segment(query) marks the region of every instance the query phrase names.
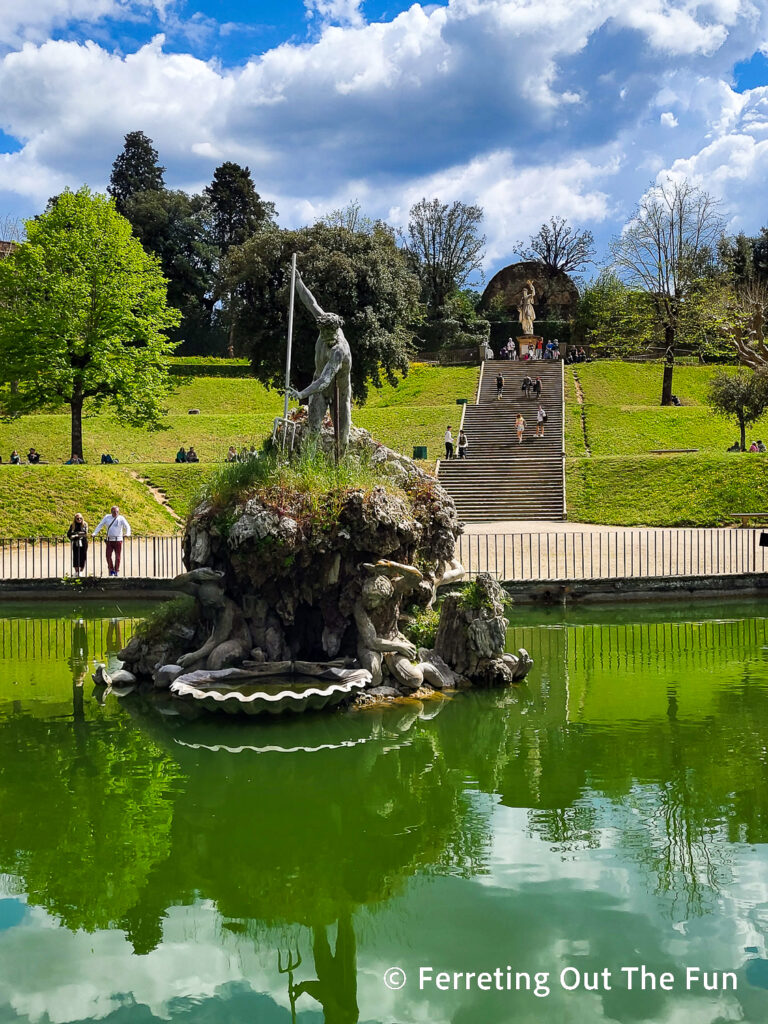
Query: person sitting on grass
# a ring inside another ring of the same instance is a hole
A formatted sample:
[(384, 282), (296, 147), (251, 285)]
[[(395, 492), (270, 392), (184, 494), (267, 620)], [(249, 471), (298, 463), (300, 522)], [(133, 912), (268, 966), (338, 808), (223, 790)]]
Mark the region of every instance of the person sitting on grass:
[(10, 464), (15, 465), (20, 465), (21, 460), (18, 452), (14, 449), (11, 453), (10, 458)]
[(101, 464), (106, 465), (110, 465), (115, 464), (119, 461), (111, 455), (108, 451), (107, 453), (102, 453), (101, 458)]
[(188, 460), (187, 453), (183, 445), (182, 445), (178, 451), (175, 458), (175, 463), (186, 463)]
[(29, 464), (36, 465), (41, 463), (41, 455), (34, 448), (30, 448), (27, 456), (27, 460)]
[(80, 465), (84, 464), (84, 460), (78, 456), (74, 453), (72, 453), (69, 460), (66, 460), (64, 464), (67, 465)]
[(193, 446), (190, 446), (186, 454), (186, 459), (187, 463), (199, 463), (199, 457), (195, 451)]
[(238, 456), (237, 450), (234, 445), (230, 445), (227, 455), (226, 460), (227, 462), (232, 463), (237, 462), (239, 457)]

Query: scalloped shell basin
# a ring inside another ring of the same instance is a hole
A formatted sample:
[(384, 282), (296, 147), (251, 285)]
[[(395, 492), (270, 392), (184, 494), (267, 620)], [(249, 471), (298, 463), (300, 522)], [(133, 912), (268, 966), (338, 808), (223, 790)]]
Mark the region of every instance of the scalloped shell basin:
[(210, 711), (249, 715), (295, 713), (332, 708), (367, 687), (371, 681), (371, 674), (365, 669), (328, 668), (320, 674), (304, 675), (299, 674), (261, 676), (243, 670), (195, 671), (179, 677), (171, 684), (170, 691), (174, 696)]

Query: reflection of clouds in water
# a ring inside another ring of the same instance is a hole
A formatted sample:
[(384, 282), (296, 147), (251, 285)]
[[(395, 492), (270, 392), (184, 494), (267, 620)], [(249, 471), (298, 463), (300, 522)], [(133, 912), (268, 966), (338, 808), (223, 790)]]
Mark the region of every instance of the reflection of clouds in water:
[[(241, 982), (254, 992), (271, 992), (273, 1001), (288, 1006), (283, 983), (277, 972), (274, 947), (270, 945), (261, 955), (255, 954), (253, 941), (241, 939), (222, 929), (220, 917), (211, 903), (203, 902), (190, 907), (170, 907), (165, 923), (163, 944), (147, 955), (136, 957), (122, 931), (68, 932), (40, 908), (31, 908), (24, 923), (9, 933), (0, 933), (0, 1002), (31, 1021), (55, 1024), (104, 1017), (127, 1003), (147, 1006), (157, 1019), (168, 1019), (175, 1001), (214, 999), (222, 986)], [(40, 969), (41, 962), (46, 965), (44, 974)]]

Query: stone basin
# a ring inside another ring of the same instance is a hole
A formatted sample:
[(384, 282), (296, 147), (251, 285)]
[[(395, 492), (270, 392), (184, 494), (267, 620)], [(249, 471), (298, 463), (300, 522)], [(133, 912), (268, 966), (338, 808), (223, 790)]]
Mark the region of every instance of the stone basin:
[(294, 672), (266, 674), (262, 665), (257, 671), (246, 669), (199, 670), (179, 676), (169, 687), (173, 696), (210, 711), (222, 711), (229, 714), (251, 715), (293, 713), (331, 708), (366, 688), (371, 682), (370, 672), (359, 668), (344, 668), (312, 664), (311, 671), (297, 671), (297, 663), (286, 663)]

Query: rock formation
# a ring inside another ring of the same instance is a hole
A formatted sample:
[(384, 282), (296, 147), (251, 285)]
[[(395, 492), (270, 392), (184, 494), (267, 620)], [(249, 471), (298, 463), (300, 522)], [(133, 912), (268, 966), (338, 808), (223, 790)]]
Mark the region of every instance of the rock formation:
[[(372, 690), (388, 687), (397, 692), (413, 692), (426, 683), (437, 689), (456, 685), (456, 675), (488, 685), (512, 680), (514, 670), (502, 657), (505, 619), (488, 643), (475, 637), (476, 658), (460, 653), (459, 665), (443, 652), (418, 651), (402, 632), (405, 612), (431, 607), (438, 584), (458, 581), (464, 573), (455, 558), (455, 546), (461, 529), (453, 502), (437, 481), (411, 460), (375, 442), (366, 431), (352, 427), (348, 457), (366, 468), (365, 485), (335, 483), (324, 492), (284, 484), (278, 471), (222, 504), (215, 493), (200, 503), (187, 520), (183, 554), (188, 571), (175, 579), (173, 586), (192, 599), (186, 613), (140, 632), (122, 653), (127, 669), (139, 676), (151, 676), (159, 688), (175, 685), (190, 673), (210, 672), (212, 683), (228, 673), (242, 680), (244, 670), (262, 678), (267, 672), (306, 671), (307, 663), (357, 665), (370, 673)], [(308, 437), (307, 419), (297, 413), (297, 460)], [(332, 458), (333, 432), (324, 424), (320, 437), (321, 448)], [(481, 620), (486, 632), (495, 628), (484, 610)]]

